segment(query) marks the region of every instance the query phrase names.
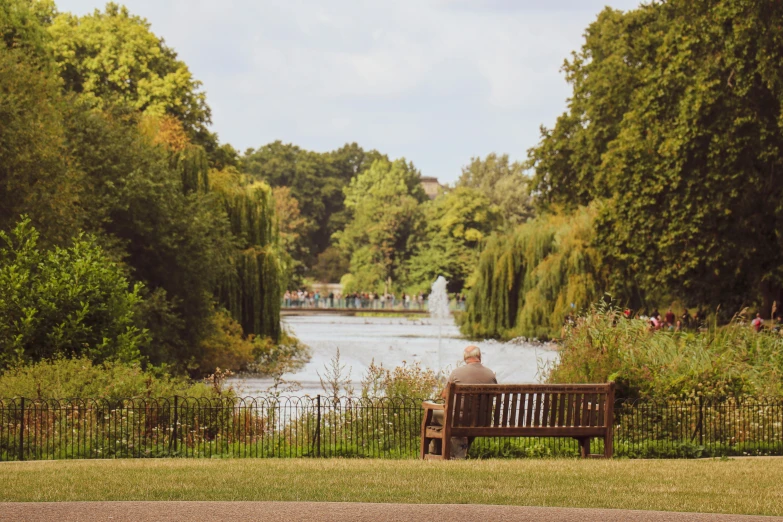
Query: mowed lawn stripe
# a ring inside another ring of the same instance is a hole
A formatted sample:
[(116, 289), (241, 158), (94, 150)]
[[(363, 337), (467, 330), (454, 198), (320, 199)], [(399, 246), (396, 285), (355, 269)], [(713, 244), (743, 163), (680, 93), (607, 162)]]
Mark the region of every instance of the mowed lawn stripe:
[(181, 459), (27, 462), (0, 463), (0, 501), (177, 500), (222, 500), (496, 504), (776, 515), (783, 514), (783, 459), (760, 459), (718, 460), (587, 460), (565, 459), (462, 461), (442, 462), (330, 459), (185, 460)]

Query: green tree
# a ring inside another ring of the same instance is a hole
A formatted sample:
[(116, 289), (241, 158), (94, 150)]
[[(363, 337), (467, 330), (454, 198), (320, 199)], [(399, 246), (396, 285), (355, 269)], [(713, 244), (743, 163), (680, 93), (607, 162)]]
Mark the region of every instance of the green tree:
[(573, 52), (570, 60), (566, 60), (562, 68), (572, 89), (567, 111), (559, 117), (553, 129), (541, 128), (542, 141), (528, 152), (529, 160), (527, 166), (535, 170), (531, 189), (536, 193), (538, 206), (563, 205), (569, 208), (587, 204), (597, 197), (606, 197), (610, 195), (602, 176), (602, 157), (619, 133), (625, 113), (631, 107), (633, 94), (642, 83), (650, 58), (661, 43), (661, 32), (665, 23), (660, 17), (658, 5), (647, 5), (626, 13), (608, 8), (603, 10), (585, 32), (585, 41), (580, 51)]
[(659, 16), (667, 22), (662, 42), (646, 65), (643, 83), (634, 91), (633, 102), (624, 116), (622, 128), (603, 158), (604, 178), (612, 196), (597, 222), (597, 239), (609, 264), (620, 267), (626, 273), (637, 273), (640, 286), (651, 293), (661, 284), (686, 302), (720, 306), (730, 315), (744, 305), (763, 301), (766, 314), (783, 295), (783, 264), (779, 258), (783, 243), (783, 182), (783, 135), (780, 116), (783, 106), (783, 73), (774, 63), (782, 55), (783, 37), (779, 28), (783, 7), (775, 3), (750, 3), (734, 0), (715, 2), (693, 2), (675, 1), (658, 6)]
[(313, 224), (302, 239), (305, 250), (294, 256), (295, 261), (308, 268), (315, 264), (317, 256), (330, 245), (332, 234), (344, 228), (351, 216), (345, 209), (343, 190), (356, 175), (367, 169), (374, 160), (386, 158), (376, 151), (364, 151), (355, 142), (330, 153), (318, 153), (304, 150), (294, 145), (277, 141), (257, 149), (248, 149), (241, 159), (241, 170), (274, 187), (288, 187), (293, 198), (297, 200), (303, 217)]
[(274, 187), (289, 187), (291, 196), (298, 201), (304, 217), (315, 225), (304, 239), (307, 254), (298, 261), (307, 266), (312, 265), (315, 256), (328, 246), (329, 236), (328, 224), (330, 215), (342, 206), (342, 188), (345, 183), (337, 179), (327, 157), (321, 154), (304, 150), (296, 146), (278, 141), (254, 150), (248, 150), (242, 159), (241, 170)]
[(140, 111), (159, 116), (167, 114), (177, 117), (192, 134), (203, 130), (210, 121), (210, 112), (204, 93), (200, 91), (201, 83), (193, 78), (188, 68), (162, 40), (150, 31), (150, 24), (144, 19), (130, 14), (127, 8), (108, 2), (104, 13), (98, 10), (81, 18), (68, 13), (58, 14), (49, 28), (52, 50), (66, 90), (82, 94), (100, 106), (120, 102), (131, 106)]
[(299, 202), (292, 196), (289, 187), (275, 187), (272, 191), (275, 204), (275, 215), (278, 225), (280, 237), (280, 246), (282, 251), (291, 258), (289, 262), (289, 272), (293, 286), (298, 286), (301, 282), (306, 268), (303, 264), (302, 259), (306, 259), (307, 252), (304, 242), (306, 236), (313, 227), (312, 223), (305, 217), (301, 213)]
[(172, 166), (170, 152), (153, 142), (140, 128), (141, 114), (130, 108), (112, 106), (103, 111), (84, 103), (73, 103), (65, 114), (68, 147), (73, 163), (84, 175), (83, 185), (90, 196), (82, 201), (87, 225), (110, 251), (129, 266), (133, 279), (143, 282), (151, 297), (144, 313), (154, 340), (144, 353), (153, 364), (167, 363), (178, 364), (182, 370), (192, 358), (199, 359), (200, 342), (209, 332), (214, 306), (214, 292), (220, 282), (231, 273), (232, 266), (227, 253), (237, 248), (224, 210), (214, 196), (202, 191), (186, 190), (182, 173)]
[(43, 242), (63, 244), (79, 226), (82, 215), (79, 208), (81, 175), (67, 162), (66, 135), (62, 115), (65, 105), (55, 77), (28, 62), (21, 50), (9, 50), (0, 42), (0, 136), (0, 230), (9, 230), (16, 224), (21, 213), (26, 213), (42, 235)]
[(415, 292), (427, 291), (439, 274), (449, 279), (449, 290), (453, 292), (461, 292), (477, 263), (483, 239), (499, 227), (503, 219), (499, 210), (482, 191), (462, 186), (456, 188), (441, 195), (431, 202), (425, 204), (425, 220), (427, 227), (423, 237), (416, 242), (415, 253), (408, 262), (407, 269), (408, 290)]
[(339, 283), (343, 275), (349, 272), (350, 268), (350, 258), (339, 248), (335, 246), (330, 246), (318, 256), (317, 262), (313, 268), (313, 275), (316, 280), (325, 283)]
[(0, 349), (0, 368), (60, 356), (84, 356), (95, 362), (114, 360), (128, 362), (140, 360), (142, 347), (149, 341), (147, 332), (137, 327), (137, 306), (140, 301), (140, 284), (129, 284), (119, 265), (111, 260), (97, 244), (94, 237), (79, 234), (68, 248), (56, 247), (45, 252), (38, 247), (38, 233), (31, 225), (28, 218), (18, 224), (10, 235), (0, 231)]
[(544, 132), (541, 144), (530, 152), (531, 164), (535, 169), (534, 188), (542, 205), (560, 203), (571, 207), (598, 199), (604, 201), (596, 221), (596, 242), (611, 271), (610, 288), (618, 296), (650, 303), (667, 293), (686, 303), (719, 306), (730, 315), (741, 306), (764, 301), (764, 310), (783, 297), (783, 266), (780, 262), (781, 240), (781, 132), (780, 117), (783, 98), (783, 74), (775, 64), (783, 52), (783, 37), (778, 29), (783, 7), (773, 2), (756, 3), (739, 0), (699, 1), (672, 0), (643, 6), (626, 14), (606, 9), (588, 29), (584, 46), (564, 67), (574, 90), (568, 109), (552, 130)]
[(39, 61), (41, 65), (46, 65), (51, 58), (49, 50), (49, 36), (46, 28), (52, 21), (56, 13), (55, 3), (50, 0), (4, 0), (0, 5), (0, 42), (4, 42), (7, 49), (15, 49), (23, 51), (27, 58), (35, 61)]
[(404, 264), (410, 256), (414, 241), (422, 227), (422, 212), (420, 204), (427, 199), (420, 184), (420, 174), (412, 164), (402, 159), (393, 162), (378, 160), (368, 169), (352, 179), (350, 185), (345, 188), (345, 205), (353, 217), (344, 230), (336, 232), (334, 237), (339, 247), (351, 256), (350, 267), (354, 288), (364, 290), (382, 290), (386, 282), (391, 279), (395, 285), (400, 285), (404, 278)]
[(274, 344), (281, 339), (280, 312), (283, 279), (289, 270), (285, 265), (286, 257), (281, 255), (279, 230), (275, 215), (275, 200), (271, 188), (267, 184), (250, 179), (231, 170), (213, 173), (211, 182), (213, 191), (228, 218), (232, 235), (238, 240), (234, 248), (227, 252), (232, 269), (229, 275), (221, 279), (217, 288), (217, 295), (221, 305), (225, 307), (242, 327), (245, 334), (269, 337)]
[(470, 164), (462, 169), (462, 173), (457, 183), (457, 187), (463, 187), (477, 190), (484, 194), (492, 204), (497, 207), (507, 223), (513, 227), (528, 220), (533, 214), (532, 203), (529, 187), (529, 180), (524, 171), (524, 165), (518, 162), (510, 163), (508, 155), (498, 156), (494, 153), (490, 153), (485, 159), (477, 158), (472, 158)]

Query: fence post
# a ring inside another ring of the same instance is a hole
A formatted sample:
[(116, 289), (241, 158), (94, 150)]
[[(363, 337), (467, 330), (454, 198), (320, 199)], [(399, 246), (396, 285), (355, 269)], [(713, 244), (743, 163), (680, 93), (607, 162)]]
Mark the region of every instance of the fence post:
[(319, 393), (317, 396), (317, 422), (315, 436), (316, 456), (320, 458), (320, 438), (321, 416), (321, 397)]
[(24, 440), (25, 418), (25, 399), (26, 398), (22, 397), (20, 407), (20, 423), (18, 455), (18, 461), (24, 461)]
[(699, 445), (703, 447), (703, 436), (704, 414), (704, 403), (703, 396), (699, 395), (699, 422), (698, 426), (699, 432)]
[(176, 453), (177, 451), (178, 426), (178, 397), (176, 394), (174, 397), (173, 429), (172, 434), (173, 448), (173, 452)]

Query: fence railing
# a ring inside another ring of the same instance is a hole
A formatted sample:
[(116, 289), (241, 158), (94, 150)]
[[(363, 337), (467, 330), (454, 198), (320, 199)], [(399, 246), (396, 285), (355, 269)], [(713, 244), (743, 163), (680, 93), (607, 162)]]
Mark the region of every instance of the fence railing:
[[(0, 399), (0, 461), (22, 460), (167, 457), (338, 457), (413, 458), (418, 456), (422, 400), (409, 398), (338, 398), (304, 397), (229, 398), (211, 399), (182, 397), (110, 401), (95, 399)], [(720, 456), (725, 455), (783, 455), (783, 400), (735, 399), (718, 401), (694, 400), (670, 401), (619, 401), (615, 404), (614, 455), (635, 458)], [(576, 440), (554, 438), (477, 439), (469, 452), (475, 457), (578, 456)], [(594, 451), (601, 452), (601, 442), (596, 440)]]

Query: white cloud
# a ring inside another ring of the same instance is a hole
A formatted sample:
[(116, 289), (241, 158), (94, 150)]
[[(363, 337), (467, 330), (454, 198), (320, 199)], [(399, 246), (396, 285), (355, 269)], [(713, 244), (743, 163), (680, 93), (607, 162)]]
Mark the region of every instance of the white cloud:
[[(352, 0), (288, 0), (281, 2), (270, 0), (126, 0), (130, 11), (147, 18), (158, 35), (163, 36), (204, 84), (213, 113), (214, 131), (241, 150), (279, 139), (317, 150), (331, 150), (351, 141), (414, 161), (425, 173), (452, 182), (471, 157), (497, 151), (521, 160), (527, 148), (537, 143), (539, 124), (552, 125), (570, 92), (559, 70), (564, 58), (581, 45), (583, 31), (603, 6), (604, 0), (398, 0), (391, 2)], [(57, 0), (60, 10), (83, 14), (103, 5), (104, 0)], [(637, 0), (607, 0), (612, 6), (625, 9), (635, 7)]]

